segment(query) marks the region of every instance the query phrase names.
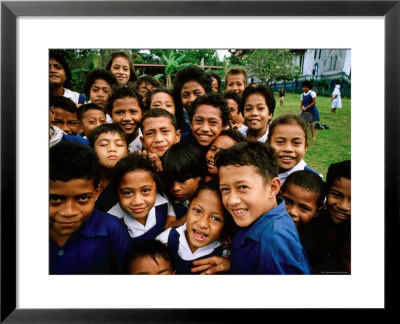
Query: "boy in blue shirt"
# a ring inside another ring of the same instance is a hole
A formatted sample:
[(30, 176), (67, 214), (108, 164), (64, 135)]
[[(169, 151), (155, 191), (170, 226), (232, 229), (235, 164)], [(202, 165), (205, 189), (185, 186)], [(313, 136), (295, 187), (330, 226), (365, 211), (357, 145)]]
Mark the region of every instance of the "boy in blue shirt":
[(50, 227), (49, 232), (50, 236), (49, 269), (50, 274), (99, 274), (122, 273), (125, 255), (131, 247), (131, 242), (127, 231), (120, 220), (106, 213), (94, 209), (95, 202), (100, 192), (98, 185), (99, 181), (98, 159), (94, 151), (89, 147), (79, 143), (67, 141), (63, 141), (50, 148), (50, 179), (49, 188), (50, 198), (49, 205)]
[(284, 201), (276, 195), (279, 193), (281, 183), (278, 174), (278, 162), (273, 148), (263, 143), (256, 141), (242, 142), (217, 153), (216, 158), (216, 163), (219, 170), (220, 189), (224, 206), (231, 214), (235, 222), (240, 228), (233, 237), (231, 249), (231, 274), (310, 274), (310, 269), (305, 252), (300, 242), (296, 228), (290, 216), (286, 211)]

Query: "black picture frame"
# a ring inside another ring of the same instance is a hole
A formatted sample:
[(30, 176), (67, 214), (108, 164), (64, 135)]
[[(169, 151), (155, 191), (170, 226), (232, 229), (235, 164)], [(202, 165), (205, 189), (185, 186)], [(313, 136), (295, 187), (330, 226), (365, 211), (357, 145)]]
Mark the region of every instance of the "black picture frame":
[[(90, 322), (113, 323), (142, 323), (147, 322), (173, 323), (235, 322), (245, 315), (251, 321), (259, 316), (266, 317), (265, 310), (229, 309), (198, 310), (194, 309), (16, 309), (16, 167), (17, 160), (16, 153), (16, 53), (16, 20), (18, 16), (215, 16), (385, 16), (385, 134), (385, 180), (385, 310), (389, 311), (395, 307), (393, 296), (398, 285), (397, 272), (392, 260), (398, 256), (399, 218), (399, 193), (398, 189), (399, 175), (399, 116), (400, 86), (399, 82), (400, 68), (400, 1), (262, 1), (151, 1), (97, 2), (95, 7), (91, 1), (1, 1), (1, 156), (1, 322), (8, 323), (86, 323)], [(377, 107), (378, 113), (382, 113), (381, 107)]]

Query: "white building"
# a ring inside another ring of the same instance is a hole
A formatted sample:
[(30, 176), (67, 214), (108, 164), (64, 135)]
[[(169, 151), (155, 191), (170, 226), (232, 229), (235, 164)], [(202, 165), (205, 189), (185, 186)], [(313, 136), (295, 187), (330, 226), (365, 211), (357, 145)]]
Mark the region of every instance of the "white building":
[(294, 55), (294, 61), (300, 68), (300, 75), (302, 76), (315, 77), (323, 75), (325, 76), (336, 75), (343, 72), (350, 76), (351, 76), (351, 49), (311, 49), (301, 50), (297, 49), (291, 51)]

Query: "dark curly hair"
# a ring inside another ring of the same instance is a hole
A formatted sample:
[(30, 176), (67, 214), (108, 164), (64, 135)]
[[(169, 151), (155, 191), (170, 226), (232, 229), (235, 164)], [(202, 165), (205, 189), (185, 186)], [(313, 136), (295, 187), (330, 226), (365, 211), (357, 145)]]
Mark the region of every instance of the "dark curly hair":
[(202, 86), (206, 93), (210, 93), (212, 90), (212, 80), (211, 76), (204, 71), (199, 67), (195, 66), (188, 66), (178, 71), (173, 85), (173, 89), (175, 104), (177, 106), (182, 106), (181, 97), (181, 91), (184, 84), (190, 81), (194, 81), (198, 83)]
[(216, 154), (215, 159), (217, 168), (230, 165), (237, 166), (254, 166), (259, 174), (263, 177), (265, 182), (267, 183), (273, 178), (278, 176), (278, 160), (275, 154), (275, 150), (270, 146), (264, 143), (256, 141), (244, 141), (236, 144), (226, 149), (222, 149)]
[(50, 102), (50, 107), (59, 108), (63, 109), (71, 113), (77, 113), (77, 107), (75, 103), (69, 98), (62, 96), (52, 96)]
[(70, 69), (68, 64), (66, 60), (62, 51), (54, 49), (49, 51), (49, 60), (50, 58), (54, 59), (59, 62), (62, 66), (65, 72), (66, 80), (63, 85), (66, 88), (70, 89), (71, 87), (71, 79), (72, 77)]
[(325, 183), (319, 175), (314, 172), (307, 170), (300, 170), (290, 174), (286, 179), (281, 189), (282, 193), (284, 193), (288, 187), (288, 186), (293, 185), (297, 186), (307, 191), (314, 193), (317, 197), (317, 206), (320, 207), (322, 206), (325, 198), (326, 193), (325, 188)]
[(127, 59), (129, 63), (130, 73), (130, 77), (128, 81), (135, 82), (136, 82), (137, 78), (136, 72), (135, 71), (134, 66), (131, 61), (131, 58), (125, 53), (121, 51), (119, 51), (113, 53), (109, 61), (106, 66), (106, 70), (110, 71), (111, 73), (111, 68), (113, 60), (118, 57), (123, 57)]
[(161, 82), (154, 77), (150, 75), (143, 75), (139, 76), (136, 82), (136, 90), (138, 90), (141, 84), (141, 83), (146, 82), (150, 83), (150, 84), (156, 88), (161, 88), (162, 86)]
[(110, 185), (113, 190), (117, 193), (122, 178), (126, 173), (138, 170), (148, 172), (152, 176), (156, 183), (156, 187), (159, 188), (159, 178), (156, 167), (155, 167), (150, 159), (142, 155), (138, 152), (134, 152), (123, 158), (118, 161), (114, 167), (112, 173), (111, 181)]
[(273, 116), (275, 108), (276, 103), (275, 98), (272, 92), (268, 86), (263, 85), (259, 85), (255, 87), (253, 86), (247, 86), (243, 91), (241, 104), (239, 108), (243, 116), (244, 116), (244, 108), (246, 100), (250, 95), (255, 94), (261, 94), (265, 99), (265, 101), (268, 107), (268, 109), (272, 116)]
[(99, 160), (96, 154), (92, 148), (79, 142), (67, 141), (62, 141), (50, 148), (49, 155), (49, 175), (50, 181), (61, 181), (66, 182), (77, 179), (93, 180), (94, 187), (97, 188), (100, 179), (99, 166)]
[(328, 190), (333, 184), (335, 180), (343, 177), (351, 180), (351, 160), (345, 160), (343, 161), (331, 164), (328, 169), (326, 179), (326, 186)]
[(112, 113), (112, 110), (115, 100), (128, 97), (134, 98), (137, 100), (140, 107), (142, 111), (142, 113), (144, 113), (146, 109), (142, 101), (140, 96), (135, 89), (126, 85), (124, 85), (117, 88), (116, 89), (111, 96), (108, 101), (107, 108), (108, 113), (111, 117)]
[(118, 85), (117, 81), (115, 77), (109, 70), (108, 70), (97, 69), (93, 70), (87, 75), (86, 80), (84, 84), (84, 93), (87, 98), (90, 98), (90, 90), (94, 82), (99, 79), (106, 81), (110, 86), (112, 90)]
[(229, 129), (222, 130), (218, 137), (223, 136), (227, 136), (234, 140), (237, 143), (245, 141), (247, 141), (247, 138), (241, 133), (238, 130), (229, 128)]
[(226, 101), (222, 94), (213, 92), (197, 97), (196, 100), (192, 104), (191, 108), (189, 112), (189, 119), (191, 123), (193, 118), (196, 111), (200, 105), (210, 105), (219, 109), (222, 122), (222, 126), (227, 126), (231, 118), (229, 109)]

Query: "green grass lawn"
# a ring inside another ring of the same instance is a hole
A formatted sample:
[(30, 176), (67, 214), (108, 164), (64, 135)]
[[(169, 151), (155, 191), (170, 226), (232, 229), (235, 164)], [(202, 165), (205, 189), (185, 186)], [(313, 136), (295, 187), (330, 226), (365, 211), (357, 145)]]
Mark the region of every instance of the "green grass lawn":
[[(325, 181), (327, 171), (330, 164), (341, 161), (351, 159), (351, 99), (347, 98), (342, 98), (342, 108), (336, 110), (336, 115), (331, 114), (331, 104), (330, 97), (317, 96), (317, 105), (320, 115), (320, 123), (325, 123), (330, 128), (326, 130), (315, 130), (316, 141), (311, 140), (311, 135), (309, 130), (309, 147), (305, 155), (304, 159), (309, 166), (323, 175)], [(273, 118), (286, 113), (298, 114), (300, 103), (300, 94), (286, 92), (284, 106), (281, 110), (279, 106), (279, 99), (276, 92), (276, 106)]]

